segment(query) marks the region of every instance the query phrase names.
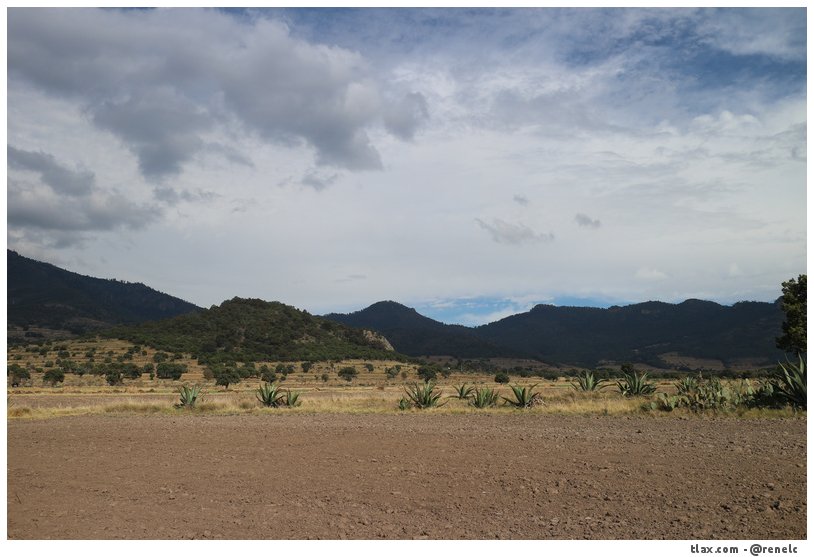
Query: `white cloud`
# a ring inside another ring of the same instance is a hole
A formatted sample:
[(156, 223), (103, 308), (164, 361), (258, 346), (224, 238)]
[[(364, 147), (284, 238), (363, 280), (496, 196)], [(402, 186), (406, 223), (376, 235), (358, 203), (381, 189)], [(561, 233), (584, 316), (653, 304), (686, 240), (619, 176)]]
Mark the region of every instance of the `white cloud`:
[(636, 278), (644, 280), (662, 280), (668, 278), (668, 275), (661, 271), (657, 269), (648, 267), (641, 267), (636, 271), (635, 276)]
[[(9, 10), (8, 142), (14, 149), (36, 155), (39, 167), (9, 158), (9, 247), (63, 262), (74, 270), (141, 281), (205, 306), (239, 294), (281, 300), (317, 312), (357, 309), (380, 299), (545, 299), (567, 295), (619, 300), (680, 300), (698, 294), (731, 303), (733, 296), (769, 300), (779, 295), (779, 283), (806, 270), (806, 128), (805, 65), (792, 66), (806, 52), (789, 39), (799, 25), (783, 17), (741, 20), (702, 10), (609, 11), (580, 10), (367, 12), (326, 20), (317, 12), (284, 12), (287, 25), (257, 11), (241, 19), (215, 11), (13, 10)], [(749, 29), (764, 33), (754, 52), (740, 59), (737, 37)], [(90, 185), (93, 203), (71, 204), (67, 191), (81, 192)], [(34, 221), (61, 226), (58, 234), (35, 226)]]

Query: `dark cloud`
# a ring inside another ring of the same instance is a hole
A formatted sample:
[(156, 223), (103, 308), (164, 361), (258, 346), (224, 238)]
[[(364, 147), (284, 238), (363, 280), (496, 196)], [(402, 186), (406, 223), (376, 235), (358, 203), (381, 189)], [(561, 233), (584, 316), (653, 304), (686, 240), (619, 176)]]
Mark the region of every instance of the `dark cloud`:
[(320, 191), (326, 188), (335, 182), (339, 178), (339, 174), (322, 175), (315, 170), (311, 170), (302, 178), (301, 183), (318, 191)]
[(9, 169), (30, 171), (38, 174), (41, 181), (50, 187), (55, 193), (73, 196), (89, 195), (93, 187), (95, 179), (93, 173), (85, 170), (74, 170), (60, 164), (56, 160), (52, 155), (41, 152), (35, 152), (20, 150), (8, 145), (7, 152)]
[(588, 216), (582, 213), (575, 214), (575, 222), (581, 227), (596, 229), (601, 226), (600, 220), (596, 219), (592, 219)]
[[(381, 87), (360, 55), (349, 50), (312, 43), (291, 36), (285, 24), (261, 18), (234, 18), (227, 14), (205, 10), (162, 10), (136, 13), (94, 10), (10, 9), (9, 13), (8, 62), (10, 80), (22, 79), (55, 96), (79, 101), (93, 124), (116, 135), (137, 158), (143, 176), (157, 180), (180, 173), (197, 153), (208, 151), (207, 134), (222, 126), (238, 124), (269, 143), (304, 144), (313, 147), (316, 163), (355, 170), (382, 169), (380, 156), (367, 131), (382, 124), (395, 137), (410, 139), (428, 115), (427, 100), (417, 91), (395, 96), (396, 102), (387, 102), (380, 92)], [(232, 162), (251, 163), (238, 155)]]
[(172, 205), (175, 205), (181, 201), (188, 202), (210, 201), (221, 196), (213, 192), (198, 189), (193, 191), (187, 190), (177, 190), (163, 185), (153, 188), (153, 194), (156, 200)]
[(514, 224), (506, 222), (500, 219), (492, 219), (491, 225), (477, 218), (475, 220), (481, 228), (489, 232), (494, 242), (502, 244), (518, 245), (527, 243), (546, 242), (552, 241), (554, 238), (554, 233), (537, 233), (527, 226), (521, 223)]
[[(112, 230), (118, 228), (138, 229), (156, 219), (161, 211), (155, 207), (137, 204), (118, 192), (101, 188), (96, 185), (94, 175), (90, 172), (72, 170), (48, 153), (21, 150), (9, 145), (8, 150), (9, 163), (7, 223), (11, 232), (23, 237), (33, 232), (46, 243), (58, 248), (76, 244), (81, 240), (83, 232)], [(39, 175), (32, 181), (26, 177), (25, 172), (34, 172)]]
[(211, 128), (212, 123), (206, 112), (173, 91), (163, 87), (139, 94), (120, 102), (106, 101), (90, 108), (93, 122), (100, 128), (112, 131), (138, 158), (140, 171), (146, 178), (156, 178), (179, 173), (183, 164), (204, 147), (200, 134)]

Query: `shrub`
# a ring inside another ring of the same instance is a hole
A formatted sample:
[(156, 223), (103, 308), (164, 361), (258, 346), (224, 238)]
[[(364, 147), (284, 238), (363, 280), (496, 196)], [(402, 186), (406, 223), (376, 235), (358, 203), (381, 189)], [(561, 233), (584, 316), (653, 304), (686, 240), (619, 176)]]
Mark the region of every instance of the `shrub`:
[(323, 373), (321, 376), (321, 379), (323, 382), (327, 382), (329, 380), (329, 376), (327, 373)]
[(630, 373), (624, 373), (621, 381), (617, 381), (617, 386), (621, 394), (625, 396), (644, 396), (652, 394), (656, 391), (656, 385), (647, 381), (648, 374), (645, 372), (640, 375), (634, 371)]
[(178, 404), (175, 404), (176, 408), (194, 408), (195, 405), (199, 398), (202, 398), (201, 386), (197, 385), (190, 387), (183, 385), (179, 390), (180, 399)]
[(254, 377), (258, 376), (258, 372), (253, 362), (247, 362), (239, 369), (239, 373), (242, 378), (247, 378)]
[(437, 371), (434, 367), (430, 366), (420, 366), (417, 371), (417, 375), (427, 383), (436, 379), (437, 375)]
[(441, 390), (436, 390), (436, 386), (434, 382), (430, 381), (422, 385), (414, 384), (404, 389), (407, 396), (408, 403), (412, 406), (421, 409), (440, 406), (439, 401), (442, 395)]
[(358, 371), (352, 366), (347, 366), (340, 369), (338, 373), (339, 376), (346, 381), (350, 382), (358, 375)]
[(529, 408), (535, 405), (542, 404), (542, 394), (533, 392), (536, 384), (529, 387), (511, 386), (511, 389), (514, 396), (513, 399), (502, 397), (506, 404), (519, 408)]
[(462, 400), (470, 398), (475, 390), (473, 386), (468, 386), (465, 382), (462, 385), (454, 387), (455, 391), (455, 395), (450, 395), (450, 398), (456, 398)]
[(501, 371), (496, 374), (494, 379), (496, 383), (503, 384), (509, 383), (510, 379), (509, 375), (504, 371)]
[(607, 379), (599, 379), (594, 376), (593, 372), (587, 370), (576, 376), (576, 382), (571, 382), (574, 389), (582, 391), (597, 391), (606, 387)]
[(368, 372), (372, 372), (374, 371), (374, 367), (373, 364), (369, 363), (364, 363), (363, 365)]
[(476, 408), (484, 408), (496, 406), (498, 399), (498, 393), (492, 389), (488, 388), (475, 389), (472, 396), (469, 400), (469, 405), (470, 405)]
[(385, 373), (386, 373), (386, 377), (389, 381), (390, 380), (394, 378), (398, 375), (398, 371), (395, 366), (390, 368), (386, 368)]
[(261, 380), (271, 384), (277, 380), (277, 374), (265, 365), (261, 367)]
[(43, 383), (50, 383), (53, 387), (60, 383), (64, 382), (64, 373), (61, 369), (57, 368), (52, 368), (45, 372), (43, 379)]
[(301, 368), (303, 373), (307, 373), (311, 370), (313, 366), (313, 362), (307, 361), (305, 361), (301, 363)]
[(105, 375), (105, 379), (109, 385), (113, 386), (122, 384), (122, 372), (116, 369), (110, 369)]
[(169, 359), (169, 355), (167, 353), (163, 352), (156, 352), (153, 356), (153, 361), (156, 363), (160, 363), (165, 362)]

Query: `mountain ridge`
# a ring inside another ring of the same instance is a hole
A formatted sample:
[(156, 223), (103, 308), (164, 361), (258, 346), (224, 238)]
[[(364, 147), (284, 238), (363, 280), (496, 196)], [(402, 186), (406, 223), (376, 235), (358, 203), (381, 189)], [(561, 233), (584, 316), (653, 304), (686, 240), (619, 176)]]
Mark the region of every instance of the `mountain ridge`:
[[(773, 303), (746, 301), (725, 305), (710, 301), (691, 298), (678, 303), (655, 301), (606, 308), (537, 304), (529, 310), (475, 327), (445, 324), (422, 315), (412, 308), (390, 301), (376, 303), (362, 310), (347, 314), (329, 314), (324, 317), (359, 327), (368, 327), (386, 336), (400, 352), (413, 356), (449, 356), (459, 358), (484, 358), (501, 357), (530, 358), (554, 364), (593, 367), (609, 362), (631, 361), (662, 367), (669, 364), (664, 354), (678, 354), (685, 357), (721, 361), (726, 368), (747, 361), (760, 365), (772, 365), (781, 355), (774, 345), (775, 335), (780, 331), (783, 315), (779, 299)], [(467, 341), (454, 343), (426, 342), (431, 333), (445, 340), (452, 338)]]
[(7, 324), (24, 328), (33, 326), (77, 332), (106, 328), (117, 324), (134, 323), (165, 318), (202, 310), (198, 306), (142, 284), (92, 277), (66, 270), (51, 264), (25, 257), (14, 251), (7, 249)]

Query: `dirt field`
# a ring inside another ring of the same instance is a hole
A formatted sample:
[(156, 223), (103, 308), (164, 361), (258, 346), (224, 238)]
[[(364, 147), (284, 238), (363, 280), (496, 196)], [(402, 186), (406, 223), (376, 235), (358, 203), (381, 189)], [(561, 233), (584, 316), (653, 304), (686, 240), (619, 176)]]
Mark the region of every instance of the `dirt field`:
[(305, 538), (558, 539), (802, 539), (806, 537), (806, 419), (755, 420), (652, 417), (517, 415), (450, 415), (429, 413), (393, 415), (300, 414), (221, 416), (82, 416), (43, 420), (8, 421), (8, 538), (159, 538), (300, 539)]

